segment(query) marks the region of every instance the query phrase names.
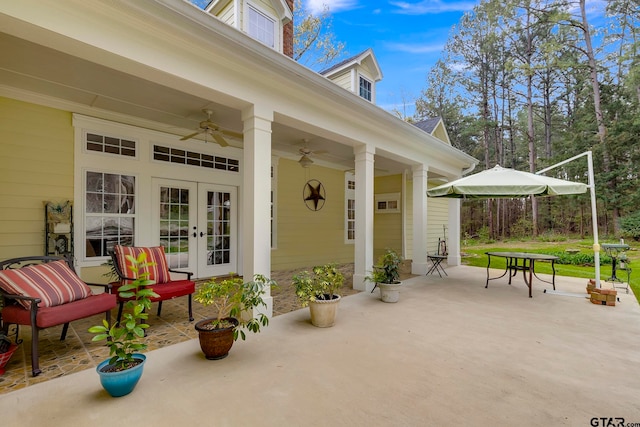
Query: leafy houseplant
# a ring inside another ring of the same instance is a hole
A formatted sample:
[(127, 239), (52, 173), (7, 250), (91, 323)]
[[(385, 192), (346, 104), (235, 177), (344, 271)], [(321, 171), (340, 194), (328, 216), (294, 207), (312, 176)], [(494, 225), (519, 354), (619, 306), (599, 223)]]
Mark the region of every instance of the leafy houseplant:
[(344, 276), (338, 269), (336, 263), (331, 263), (320, 266), (313, 267), (312, 272), (304, 271), (293, 276), (292, 282), (299, 300), (303, 307), (309, 306), (311, 315), (312, 325), (320, 327), (328, 327), (334, 324), (340, 297), (337, 293), (344, 283)]
[[(139, 341), (146, 335), (144, 330), (150, 326), (142, 322), (148, 318), (146, 311), (150, 309), (152, 298), (158, 296), (153, 290), (145, 288), (154, 282), (148, 279), (149, 275), (146, 268), (155, 264), (146, 262), (146, 253), (141, 253), (137, 258), (126, 256), (131, 263), (129, 267), (136, 278), (131, 283), (121, 285), (118, 290), (121, 297), (130, 299), (124, 304), (128, 311), (123, 315), (124, 319), (118, 324), (109, 325), (107, 321), (103, 319), (103, 324), (90, 327), (88, 332), (96, 334), (91, 341), (107, 340), (110, 351), (110, 358), (98, 365), (97, 371), (101, 376), (101, 382), (110, 394), (115, 397), (124, 395), (132, 391), (142, 373), (142, 367), (139, 368), (139, 373), (133, 384), (120, 385), (121, 380), (111, 379), (104, 375), (121, 373), (129, 370), (138, 369), (138, 366), (143, 364), (146, 357), (138, 352), (147, 349), (147, 344)], [(112, 385), (115, 380), (117, 386)], [(132, 375), (121, 375), (123, 377)]]
[(373, 271), (363, 280), (375, 283), (374, 290), (377, 285), (380, 288), (381, 298), (384, 302), (397, 302), (399, 298), (399, 291), (401, 282), (399, 280), (400, 274), (399, 269), (402, 262), (402, 257), (397, 254), (393, 249), (387, 249), (384, 254), (380, 256), (377, 263), (373, 268)]
[(364, 278), (365, 280), (380, 284), (393, 284), (398, 282), (400, 275), (399, 269), (403, 259), (392, 249), (386, 249), (385, 253), (379, 257), (378, 261), (370, 275)]
[(276, 282), (260, 274), (256, 274), (253, 281), (247, 282), (232, 273), (230, 277), (219, 281), (214, 278), (202, 284), (194, 295), (194, 300), (205, 306), (212, 306), (216, 308), (217, 314), (215, 318), (208, 318), (196, 323), (195, 328), (199, 333), (201, 348), (207, 359), (218, 359), (226, 357), (234, 341), (239, 338), (246, 340), (244, 328), (255, 333), (260, 332), (260, 327), (268, 325), (269, 318), (263, 313), (247, 315), (255, 308), (267, 307), (263, 298), (267, 287), (276, 286)]

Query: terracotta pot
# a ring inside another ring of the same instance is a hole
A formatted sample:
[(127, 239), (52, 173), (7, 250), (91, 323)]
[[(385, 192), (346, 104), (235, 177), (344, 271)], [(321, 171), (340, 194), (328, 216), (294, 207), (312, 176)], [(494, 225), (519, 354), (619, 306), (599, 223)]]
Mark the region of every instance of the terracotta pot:
[(224, 318), (229, 321), (234, 325), (226, 328), (216, 329), (210, 329), (206, 326), (212, 323), (213, 318), (207, 318), (196, 323), (195, 328), (199, 334), (199, 340), (201, 349), (208, 360), (216, 360), (225, 358), (228, 354), (234, 342), (234, 329), (239, 323), (237, 319), (233, 318)]
[(341, 297), (337, 295), (334, 295), (334, 299), (326, 300), (320, 300), (310, 301), (309, 305), (311, 317), (311, 323), (317, 327), (330, 327), (334, 325), (337, 313), (338, 305), (340, 301)]
[(9, 361), (14, 352), (18, 349), (18, 345), (11, 343), (7, 351), (4, 353), (0, 353), (0, 375), (3, 375), (5, 372), (5, 367)]

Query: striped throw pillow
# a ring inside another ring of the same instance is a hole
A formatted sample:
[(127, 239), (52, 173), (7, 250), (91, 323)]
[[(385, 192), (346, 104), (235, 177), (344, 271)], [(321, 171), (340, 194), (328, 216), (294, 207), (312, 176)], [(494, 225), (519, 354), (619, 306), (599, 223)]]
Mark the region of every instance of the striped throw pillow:
[[(11, 294), (33, 297), (41, 299), (40, 307), (52, 307), (88, 297), (91, 293), (91, 289), (72, 271), (64, 260), (52, 262), (15, 269), (4, 270), (0, 271), (0, 287), (5, 291)], [(29, 310), (30, 301), (18, 300), (20, 304)]]
[[(136, 260), (141, 252), (146, 252), (146, 262), (154, 264), (143, 269), (141, 272), (149, 272), (148, 279), (158, 284), (166, 283), (171, 281), (168, 265), (163, 247), (132, 247), (116, 245), (114, 249), (118, 264), (123, 274), (127, 277), (135, 279), (137, 278), (129, 267), (133, 264), (127, 259), (127, 255), (131, 255)], [(125, 281), (129, 283), (132, 281)]]

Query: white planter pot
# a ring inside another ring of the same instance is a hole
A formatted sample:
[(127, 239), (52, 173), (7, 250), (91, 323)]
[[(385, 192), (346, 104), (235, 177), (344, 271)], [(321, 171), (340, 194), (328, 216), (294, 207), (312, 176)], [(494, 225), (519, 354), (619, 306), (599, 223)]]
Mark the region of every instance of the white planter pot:
[(380, 290), (381, 301), (389, 303), (394, 303), (398, 302), (400, 294), (401, 282), (396, 282), (398, 283), (390, 284), (378, 283), (378, 286)]
[(331, 300), (322, 300), (310, 301), (309, 305), (311, 317), (311, 322), (314, 326), (323, 328), (330, 327), (334, 325), (339, 303), (341, 296), (336, 296), (338, 297)]

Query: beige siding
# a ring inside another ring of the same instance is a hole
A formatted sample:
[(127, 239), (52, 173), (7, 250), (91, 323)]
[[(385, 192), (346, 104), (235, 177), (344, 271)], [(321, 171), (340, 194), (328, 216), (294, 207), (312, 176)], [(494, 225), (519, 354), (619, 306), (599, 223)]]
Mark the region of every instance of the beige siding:
[(432, 134), (433, 136), (441, 140), (450, 145), (450, 141), (447, 134), (442, 122), (433, 130)]
[(367, 61), (359, 66), (358, 71), (362, 76), (369, 80), (373, 83), (376, 81), (373, 77), (374, 73), (370, 66), (368, 66)]
[(218, 18), (230, 26), (237, 27), (237, 22), (235, 14), (235, 4), (237, 0), (235, 0), (230, 2), (222, 9), (218, 15)]
[[(443, 226), (448, 228), (448, 199), (444, 198), (428, 198), (427, 203), (427, 249), (429, 253), (437, 253), (438, 239), (445, 237)], [(448, 237), (448, 229), (447, 231), (447, 239)]]
[[(395, 249), (398, 253), (402, 253), (402, 211), (396, 213), (374, 213), (374, 260), (384, 253), (387, 248)], [(380, 177), (375, 179), (374, 190), (375, 194), (392, 193), (401, 193), (402, 183), (402, 175), (392, 175), (394, 176)], [(400, 206), (402, 206), (402, 200), (400, 200)]]
[(350, 71), (346, 71), (342, 73), (332, 77), (331, 80), (339, 86), (340, 86), (347, 90), (351, 91), (355, 90), (352, 87), (351, 73)]
[(273, 16), (277, 16), (277, 13), (273, 6), (271, 1), (269, 0), (252, 0), (249, 3), (253, 4), (257, 6), (267, 12), (271, 15)]
[[(354, 250), (353, 244), (345, 244), (344, 233), (345, 202), (344, 197), (344, 173), (338, 170), (314, 166), (305, 170), (296, 161), (281, 159), (278, 163), (278, 191), (277, 210), (278, 220), (277, 249), (272, 250), (272, 269), (275, 271), (303, 267), (309, 267), (330, 262), (347, 263), (353, 262)], [(311, 179), (316, 179), (322, 183), (326, 192), (326, 201), (324, 207), (318, 211), (309, 210), (303, 200), (303, 191), (305, 183)]]
[[(444, 236), (443, 226), (448, 227), (448, 199), (444, 198), (427, 198), (427, 249), (429, 253), (437, 253), (438, 239)], [(414, 260), (413, 247), (413, 184), (412, 180), (407, 180), (405, 191), (406, 203), (406, 222), (405, 227), (406, 249), (405, 258)], [(448, 229), (447, 231), (447, 239), (448, 237)]]
[(0, 147), (0, 259), (22, 256), (44, 254), (44, 201), (73, 200), (73, 132), (70, 113), (0, 97), (0, 138), (3, 142)]

